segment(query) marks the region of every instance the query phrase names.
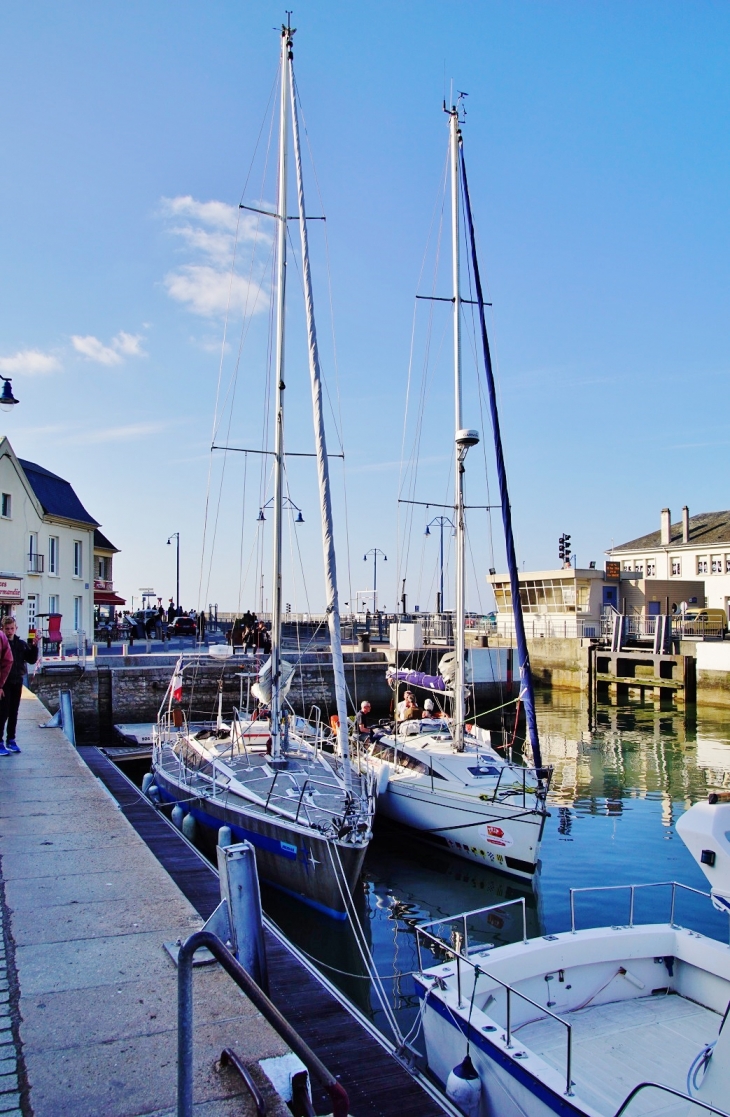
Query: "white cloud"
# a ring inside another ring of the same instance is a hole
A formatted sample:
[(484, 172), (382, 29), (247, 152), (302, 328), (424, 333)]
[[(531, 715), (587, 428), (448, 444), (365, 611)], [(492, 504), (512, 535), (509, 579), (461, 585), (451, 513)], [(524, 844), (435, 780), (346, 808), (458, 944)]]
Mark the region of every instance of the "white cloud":
[(165, 430), (168, 424), (164, 422), (142, 422), (123, 426), (85, 431), (76, 435), (72, 441), (90, 444), (100, 443), (133, 441), (160, 433)]
[(0, 372), (13, 374), (42, 375), (58, 371), (62, 368), (59, 360), (51, 354), (41, 352), (40, 350), (30, 349), (19, 351), (12, 356), (0, 358)]
[[(272, 239), (267, 220), (248, 213), (241, 213), (238, 208), (221, 201), (201, 202), (188, 195), (162, 199), (162, 216), (170, 222), (168, 232), (180, 240), (193, 259), (166, 273), (164, 285), (170, 297), (181, 303), (194, 313), (204, 317), (223, 316), (228, 309), (242, 311), (245, 307), (250, 315), (264, 310), (268, 304), (268, 293), (264, 281), (263, 265)], [(264, 248), (252, 266), (249, 252), (245, 254), (246, 278), (232, 269), (235, 254), (241, 258), (241, 246), (256, 243)]]
[(93, 362), (109, 366), (120, 364), (128, 356), (136, 357), (147, 356), (141, 347), (142, 335), (132, 335), (121, 330), (112, 340), (109, 347), (93, 335), (72, 335), (71, 340), (75, 350)]

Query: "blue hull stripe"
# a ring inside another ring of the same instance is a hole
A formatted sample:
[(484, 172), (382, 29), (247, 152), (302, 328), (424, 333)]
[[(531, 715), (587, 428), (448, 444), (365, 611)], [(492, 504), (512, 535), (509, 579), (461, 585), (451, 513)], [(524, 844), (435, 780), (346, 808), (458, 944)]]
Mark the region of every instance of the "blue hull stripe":
[[(283, 843), (259, 834), (240, 826), (231, 824), (231, 833), (241, 840), (248, 840), (251, 844), (294, 861), (297, 859), (297, 848), (290, 845), (286, 848), (282, 848)], [(288, 888), (266, 877), (260, 879), (277, 890), (298, 900), (307, 906), (335, 920), (347, 921), (348, 913), (335, 910), (303, 894)], [(208, 828), (216, 830), (222, 825), (221, 821), (197, 808), (192, 808), (190, 812), (196, 820)], [(161, 796), (171, 802), (178, 802), (175, 798), (158, 785)]]
[(489, 1040), (485, 1034), (454, 1015), (431, 992), (420, 979), (414, 977), (419, 999), (427, 999), (428, 1005), (452, 1027), (458, 1026), (463, 1035), (468, 1037), (471, 1045), (477, 1048), (499, 1067), (510, 1075), (549, 1109), (562, 1117), (585, 1117), (585, 1110), (575, 1105), (564, 1095), (558, 1095), (546, 1085), (523, 1064), (513, 1059), (503, 1050)]

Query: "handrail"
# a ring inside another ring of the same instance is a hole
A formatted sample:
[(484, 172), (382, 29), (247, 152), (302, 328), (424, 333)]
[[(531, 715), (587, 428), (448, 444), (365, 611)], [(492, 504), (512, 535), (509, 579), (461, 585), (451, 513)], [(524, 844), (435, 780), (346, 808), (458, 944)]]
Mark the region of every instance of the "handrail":
[(198, 949), (206, 947), (261, 1014), (328, 1092), (331, 1101), (333, 1117), (348, 1117), (349, 1099), (345, 1089), (288, 1022), (233, 955), (216, 935), (204, 930), (193, 933), (180, 947), (178, 958), (178, 1084), (177, 1117), (193, 1117), (193, 956)]
[(621, 1104), (613, 1117), (621, 1117), (630, 1103), (637, 1094), (648, 1088), (654, 1088), (670, 1094), (685, 1101), (692, 1102), (707, 1111), (720, 1117), (730, 1117), (727, 1112), (699, 1099), (668, 1086), (650, 1081), (640, 1083), (634, 1087)]
[(235, 1052), (230, 1048), (226, 1048), (221, 1053), (220, 1062), (221, 1066), (232, 1065), (238, 1072), (249, 1092), (255, 1104), (257, 1117), (266, 1117), (266, 1102), (258, 1086), (251, 1075), (248, 1069)]
[(613, 891), (630, 889), (629, 918), (629, 927), (634, 928), (634, 910), (635, 892), (639, 889), (662, 887), (672, 887), (672, 892), (669, 925), (674, 926), (674, 920), (676, 900), (676, 890), (681, 889), (711, 900), (711, 893), (696, 889), (675, 881), (665, 881), (640, 884), (604, 886), (589, 886), (570, 889), (571, 933), (576, 934), (574, 895), (580, 892)]
[[(512, 1049), (511, 1004), (511, 997), (513, 993), (543, 1013), (566, 1027), (566, 1096), (573, 1096), (572, 1084), (572, 1025), (567, 1021), (508, 983), (503, 981), (458, 951), (449, 949), (455, 961), (457, 970), (457, 1008), (463, 1008), (461, 996), (461, 975), (460, 964), (462, 959), (475, 970), (474, 984), (482, 974), (506, 990), (506, 1047)], [(424, 973), (420, 964), (420, 943), (418, 939), (420, 933), (441, 947), (445, 945), (442, 941), (418, 927), (416, 928), (419, 960), (419, 972)]]
[[(524, 896), (499, 903), (446, 917), (420, 924), (416, 927), (418, 944), (418, 931), (426, 931), (427, 928), (446, 923), (450, 923), (460, 919), (463, 923), (463, 933), (465, 956), (469, 952), (467, 927), (466, 920), (471, 916), (485, 914), (494, 910), (499, 910), (518, 903), (522, 906), (523, 926), (523, 944), (527, 942), (526, 906)], [(421, 968), (420, 943), (419, 945), (419, 968)], [(439, 941), (437, 936), (430, 936)], [(444, 944), (448, 948), (448, 944)]]

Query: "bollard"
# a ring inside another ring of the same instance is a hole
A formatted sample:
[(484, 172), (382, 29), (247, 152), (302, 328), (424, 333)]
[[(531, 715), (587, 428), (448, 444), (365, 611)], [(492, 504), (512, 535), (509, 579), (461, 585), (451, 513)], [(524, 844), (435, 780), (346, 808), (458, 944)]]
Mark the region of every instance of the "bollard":
[(220, 848), (225, 848), (233, 844), (232, 832), (230, 826), (221, 826), (218, 831), (218, 839), (217, 843)]
[(254, 849), (247, 841), (222, 848), (218, 845), (217, 856), (222, 899), (227, 903), (231, 934), (232, 951), (240, 963), (253, 979), (264, 991), (268, 991), (268, 981), (263, 931), (261, 901)]

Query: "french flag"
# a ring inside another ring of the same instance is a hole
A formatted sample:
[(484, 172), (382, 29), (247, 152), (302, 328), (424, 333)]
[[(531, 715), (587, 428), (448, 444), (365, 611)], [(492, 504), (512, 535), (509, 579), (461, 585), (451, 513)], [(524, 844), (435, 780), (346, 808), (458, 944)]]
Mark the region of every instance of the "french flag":
[(182, 702), (183, 688), (183, 658), (181, 655), (176, 664), (171, 684), (171, 700), (177, 702)]

